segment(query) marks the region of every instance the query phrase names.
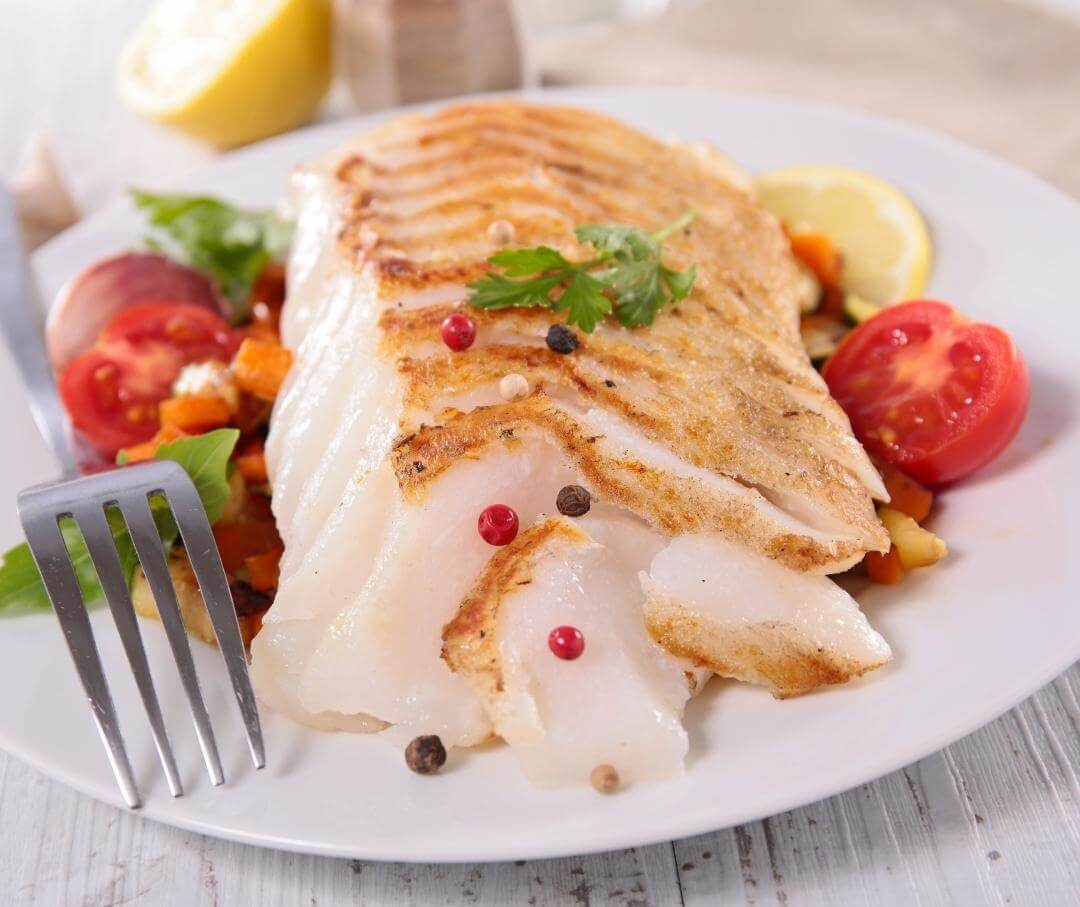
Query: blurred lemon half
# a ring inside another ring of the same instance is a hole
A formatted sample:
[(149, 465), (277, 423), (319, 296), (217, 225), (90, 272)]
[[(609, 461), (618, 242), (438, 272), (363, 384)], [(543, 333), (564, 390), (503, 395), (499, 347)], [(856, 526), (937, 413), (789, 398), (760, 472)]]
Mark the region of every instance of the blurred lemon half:
[(121, 96), (134, 111), (220, 147), (240, 145), (290, 129), (308, 120), (318, 108), (330, 82), (330, 16), (328, 0), (159, 0), (123, 49), (118, 66), (118, 83)]
[(872, 303), (889, 304), (920, 296), (925, 289), (931, 268), (932, 250), (927, 225), (911, 201), (894, 187), (876, 177), (854, 169), (825, 165), (807, 165), (772, 171), (758, 177), (756, 183), (760, 202), (787, 225), (790, 232), (817, 232), (826, 234), (844, 254), (843, 284), (845, 289)]

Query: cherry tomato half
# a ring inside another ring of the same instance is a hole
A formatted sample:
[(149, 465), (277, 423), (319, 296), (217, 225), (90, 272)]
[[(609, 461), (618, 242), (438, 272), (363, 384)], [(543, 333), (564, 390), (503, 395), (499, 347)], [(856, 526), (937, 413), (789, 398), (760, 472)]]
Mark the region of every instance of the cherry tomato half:
[(186, 362), (198, 362), (216, 359), (228, 362), (238, 347), (241, 339), (238, 333), (231, 330), (222, 317), (204, 307), (178, 302), (154, 301), (133, 305), (119, 312), (103, 329), (100, 340), (104, 346), (117, 341), (125, 341), (137, 346), (149, 341), (172, 346), (181, 353)]
[(77, 356), (65, 367), (59, 382), (59, 392), (77, 430), (103, 456), (112, 459), (119, 449), (147, 440), (154, 435), (159, 425), (158, 404), (170, 394), (171, 384), (185, 362), (176, 350), (163, 344), (139, 347), (118, 341), (106, 347), (95, 347)]
[(994, 459), (1015, 436), (1025, 416), (1029, 395), (1029, 377), (1024, 359), (1008, 335), (998, 327), (968, 321), (944, 302), (921, 300), (890, 307), (850, 332), (823, 370), (823, 376), (835, 398), (849, 416), (855, 434), (871, 454), (896, 465), (915, 478), (928, 484), (959, 480)]
[(135, 305), (121, 311), (105, 326), (98, 345), (72, 359), (64, 369), (59, 380), (60, 394), (76, 428), (101, 455), (112, 459), (120, 448), (146, 441), (158, 430), (158, 403), (170, 396), (173, 382), (185, 364), (216, 359), (229, 362), (241, 338), (220, 316), (200, 306), (171, 302), (152, 302)]

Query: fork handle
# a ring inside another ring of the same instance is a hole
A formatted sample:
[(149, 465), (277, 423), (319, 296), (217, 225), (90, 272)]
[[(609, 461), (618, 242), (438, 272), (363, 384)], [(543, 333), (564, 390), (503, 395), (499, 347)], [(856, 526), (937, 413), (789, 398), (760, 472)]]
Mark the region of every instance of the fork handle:
[(13, 198), (0, 186), (0, 326), (27, 391), (32, 414), (40, 432), (59, 461), (65, 478), (78, 474), (77, 461), (72, 447), (68, 418), (58, 395), (45, 348), (39, 308), (32, 290), (21, 243)]

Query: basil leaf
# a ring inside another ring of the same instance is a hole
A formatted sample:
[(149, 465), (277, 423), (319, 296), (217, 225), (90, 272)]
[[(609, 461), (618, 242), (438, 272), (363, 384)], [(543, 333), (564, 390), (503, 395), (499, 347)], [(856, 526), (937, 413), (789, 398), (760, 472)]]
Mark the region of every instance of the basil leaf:
[[(12, 616), (51, 609), (51, 603), (28, 545), (23, 543), (6, 552), (0, 565), (0, 615)], [(101, 603), (104, 598), (100, 583), (81, 532), (75, 522), (69, 518), (60, 521), (60, 529), (86, 605), (92, 607)], [(129, 585), (138, 559), (121, 514), (113, 509), (106, 514), (125, 580)], [(176, 537), (176, 527), (166, 506), (155, 501), (152, 508), (164, 545), (170, 548)]]
[[(157, 458), (173, 460), (181, 465), (192, 478), (211, 524), (221, 517), (229, 494), (228, 479), (229, 459), (240, 435), (237, 429), (221, 429), (203, 435), (179, 439), (158, 449)], [(28, 546), (24, 542), (8, 551), (0, 564), (0, 615), (9, 616), (51, 609), (51, 603)], [(87, 607), (96, 605), (104, 599), (98, 578), (81, 533), (73, 520), (65, 519), (59, 524)], [(129, 585), (138, 559), (120, 511), (111, 508), (106, 514), (125, 578)], [(167, 552), (179, 538), (177, 526), (164, 498), (154, 497), (149, 504), (164, 548)]]
[(222, 516), (229, 494), (228, 471), (229, 461), (240, 435), (238, 429), (220, 429), (201, 435), (179, 439), (159, 447), (156, 455), (157, 459), (173, 460), (181, 465), (192, 479), (198, 492), (210, 523), (214, 524)]

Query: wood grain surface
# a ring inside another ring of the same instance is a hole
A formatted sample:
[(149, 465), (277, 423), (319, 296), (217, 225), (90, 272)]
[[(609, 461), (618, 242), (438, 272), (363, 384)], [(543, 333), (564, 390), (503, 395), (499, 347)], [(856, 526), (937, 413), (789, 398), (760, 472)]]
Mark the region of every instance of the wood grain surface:
[[(805, 905), (1069, 905), (1080, 901), (1080, 667), (1076, 667), (987, 728), (912, 766), (836, 797), (767, 820), (667, 844), (572, 859), (483, 865), (374, 864), (274, 852), (182, 832), (93, 801), (0, 753), (0, 903), (15, 905), (177, 905), (483, 904), (654, 905), (757, 904)], [(823, 4), (783, 4), (756, 18), (747, 3), (680, 3), (669, 21), (606, 30), (584, 54), (580, 36), (548, 37), (535, 51), (554, 81), (646, 81), (761, 89), (854, 104), (932, 125), (1021, 162), (1080, 198), (1080, 27), (1067, 16), (1001, 0), (897, 3), (828, 1)], [(209, 158), (210, 151), (133, 118), (117, 104), (111, 86), (113, 61), (121, 40), (145, 8), (140, 0), (0, 0), (0, 175), (10, 176), (30, 133), (46, 134), (79, 206), (90, 211), (129, 184), (162, 185)], [(784, 25), (789, 33), (789, 51), (776, 30)]]

